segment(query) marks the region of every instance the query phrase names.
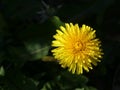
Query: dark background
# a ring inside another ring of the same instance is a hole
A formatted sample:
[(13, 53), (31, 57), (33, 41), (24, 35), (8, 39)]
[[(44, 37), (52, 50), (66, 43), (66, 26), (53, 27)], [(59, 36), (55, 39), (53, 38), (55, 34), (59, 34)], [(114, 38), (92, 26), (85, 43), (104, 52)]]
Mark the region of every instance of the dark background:
[[(120, 1), (118, 0), (1, 0), (0, 3), (0, 90), (120, 90)], [(63, 69), (59, 66), (57, 62), (55, 62), (50, 51), (51, 49), (51, 41), (53, 40), (52, 35), (55, 34), (55, 31), (58, 27), (60, 23), (52, 16), (58, 16), (62, 22), (65, 22), (79, 23), (80, 27), (83, 23), (92, 27), (96, 30), (97, 38), (101, 38), (100, 39), (102, 43), (102, 48), (104, 53), (103, 58), (99, 64), (92, 70), (88, 73), (84, 72), (83, 75), (73, 75), (65, 69)]]

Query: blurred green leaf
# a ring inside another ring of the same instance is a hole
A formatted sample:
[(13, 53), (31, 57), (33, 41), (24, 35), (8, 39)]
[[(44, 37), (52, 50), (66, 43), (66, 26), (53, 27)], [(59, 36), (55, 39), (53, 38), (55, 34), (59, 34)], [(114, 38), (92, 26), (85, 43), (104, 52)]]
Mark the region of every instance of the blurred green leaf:
[(84, 88), (77, 88), (74, 90), (84, 90)]
[(79, 86), (83, 86), (88, 82), (88, 78), (87, 77), (83, 75), (79, 75), (73, 74), (67, 71), (66, 72), (62, 72), (62, 79), (67, 81), (66, 85), (69, 81), (69, 85), (71, 82), (71, 85), (75, 85), (73, 84), (76, 83), (78, 84), (74, 84), (77, 86), (78, 85)]
[(43, 57), (47, 55), (50, 47), (49, 45), (45, 45), (43, 44), (42, 46), (40, 41), (31, 41), (33, 42), (29, 42), (27, 43), (26, 41), (25, 45), (27, 49), (31, 56), (32, 56), (33, 60), (41, 59)]
[(46, 84), (44, 84), (43, 88), (40, 90), (53, 90), (51, 85), (48, 81)]
[(0, 76), (4, 76), (5, 75), (5, 71), (3, 66), (1, 66), (0, 69)]
[(71, 73), (67, 71), (62, 71), (64, 72), (61, 72), (60, 76), (56, 78), (56, 82), (54, 83), (58, 84), (56, 85), (62, 89), (59, 90), (72, 90), (79, 87), (80, 88), (84, 86), (85, 86), (88, 81), (88, 78), (83, 75), (76, 75)]
[(56, 29), (60, 27), (60, 26), (64, 26), (64, 22), (61, 21), (59, 17), (55, 16), (54, 16), (50, 18), (51, 22), (56, 26)]
[(16, 71), (12, 70), (9, 70), (11, 71), (7, 72), (4, 82), (3, 81), (3, 86), (4, 90), (38, 90), (35, 84), (34, 80), (31, 79), (25, 76), (20, 72), (15, 70)]
[(85, 85), (84, 90), (98, 90), (95, 88), (90, 86), (86, 86)]

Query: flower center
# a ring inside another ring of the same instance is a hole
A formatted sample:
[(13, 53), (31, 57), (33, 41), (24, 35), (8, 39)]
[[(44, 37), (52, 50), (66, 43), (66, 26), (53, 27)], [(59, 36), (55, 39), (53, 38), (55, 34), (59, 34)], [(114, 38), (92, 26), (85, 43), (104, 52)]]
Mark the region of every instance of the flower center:
[(76, 50), (80, 50), (82, 47), (82, 43), (78, 41), (78, 42), (75, 43), (74, 47)]
[(73, 46), (74, 48), (74, 53), (77, 53), (83, 50), (83, 46), (82, 42), (78, 41), (76, 42), (75, 42)]

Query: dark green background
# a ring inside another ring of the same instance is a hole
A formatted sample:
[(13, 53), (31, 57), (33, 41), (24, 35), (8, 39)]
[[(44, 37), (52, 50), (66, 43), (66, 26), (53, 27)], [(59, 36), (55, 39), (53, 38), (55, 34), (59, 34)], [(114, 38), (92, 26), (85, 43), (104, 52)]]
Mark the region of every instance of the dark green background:
[[(120, 5), (119, 0), (1, 0), (0, 3), (0, 90), (120, 90), (120, 13)], [(62, 69), (58, 63), (50, 60), (54, 60), (50, 51), (52, 49), (51, 44), (53, 34), (55, 34), (55, 30), (61, 25), (54, 16), (58, 16), (62, 22), (73, 23), (79, 23), (80, 27), (83, 23), (92, 27), (96, 30), (97, 37), (102, 41), (102, 47), (104, 54), (103, 58), (96, 68), (95, 68), (88, 73), (84, 72), (83, 75), (74, 75), (67, 71), (67, 69)]]

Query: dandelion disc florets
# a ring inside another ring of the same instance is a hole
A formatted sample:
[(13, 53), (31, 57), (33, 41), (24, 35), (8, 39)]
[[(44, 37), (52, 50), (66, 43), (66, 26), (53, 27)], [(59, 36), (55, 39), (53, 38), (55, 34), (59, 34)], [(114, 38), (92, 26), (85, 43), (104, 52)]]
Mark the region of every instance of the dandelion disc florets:
[(69, 71), (72, 71), (72, 73), (82, 74), (83, 73), (83, 69), (89, 72), (89, 69), (92, 69), (92, 65), (96, 65), (98, 64), (96, 63), (101, 61), (99, 60), (102, 56), (102, 50), (100, 49), (101, 43), (99, 39), (96, 39), (95, 29), (94, 31), (93, 28), (90, 27), (85, 25), (82, 25), (82, 27), (79, 27), (78, 24), (73, 25), (72, 23), (68, 24), (67, 22), (65, 25), (65, 27), (61, 26), (60, 25), (60, 30), (55, 30), (58, 32), (53, 36), (55, 40), (52, 41), (52, 46), (55, 47), (52, 51), (53, 55), (54, 55), (55, 59), (57, 59), (63, 68), (65, 68), (67, 67)]

